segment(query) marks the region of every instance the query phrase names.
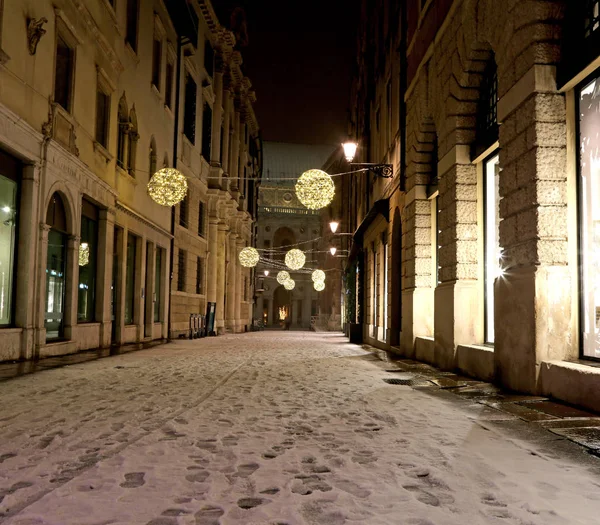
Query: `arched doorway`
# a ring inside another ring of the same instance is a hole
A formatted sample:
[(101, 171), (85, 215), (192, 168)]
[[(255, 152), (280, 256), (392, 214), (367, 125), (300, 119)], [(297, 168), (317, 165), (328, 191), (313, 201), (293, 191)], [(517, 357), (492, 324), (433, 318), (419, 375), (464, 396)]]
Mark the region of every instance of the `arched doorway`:
[(53, 193), (47, 210), (46, 223), (50, 228), (48, 235), (48, 241), (46, 277), (45, 319), (44, 323), (46, 331), (46, 341), (62, 339), (64, 334), (65, 292), (67, 280), (66, 272), (67, 268), (66, 262), (67, 244), (67, 220), (65, 208), (62, 198), (58, 193)]
[(278, 286), (273, 295), (273, 312), (272, 321), (274, 325), (281, 324), (289, 316), (291, 320), (292, 311), (291, 313), (291, 292), (287, 290), (282, 286)]
[[(287, 251), (290, 249), (290, 245), (296, 244), (296, 237), (293, 231), (288, 227), (280, 227), (275, 231), (273, 238), (273, 248), (275, 249), (283, 247), (282, 251)], [(274, 259), (279, 260), (284, 260), (285, 254), (279, 254), (274, 257)]]

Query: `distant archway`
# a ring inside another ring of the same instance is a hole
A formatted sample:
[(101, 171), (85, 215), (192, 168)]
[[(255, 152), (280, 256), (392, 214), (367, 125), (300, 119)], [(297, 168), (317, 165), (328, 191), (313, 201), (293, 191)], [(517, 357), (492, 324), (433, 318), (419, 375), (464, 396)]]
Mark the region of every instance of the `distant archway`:
[(289, 316), (291, 320), (291, 292), (287, 290), (282, 286), (278, 286), (273, 295), (273, 310), (272, 321), (274, 325), (276, 325), (285, 320)]
[[(295, 234), (291, 228), (287, 227), (280, 227), (275, 231), (273, 238), (273, 249), (282, 248), (281, 252), (282, 251), (287, 251), (292, 248), (289, 246), (296, 243), (296, 238)], [(279, 254), (274, 257), (276, 259), (281, 260), (285, 259), (283, 254)]]

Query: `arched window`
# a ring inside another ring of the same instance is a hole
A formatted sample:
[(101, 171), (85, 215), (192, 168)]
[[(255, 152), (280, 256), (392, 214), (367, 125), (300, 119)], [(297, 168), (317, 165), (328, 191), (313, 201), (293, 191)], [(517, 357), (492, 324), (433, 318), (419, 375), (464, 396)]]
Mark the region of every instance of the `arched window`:
[(62, 338), (64, 334), (64, 307), (65, 289), (67, 281), (66, 276), (67, 223), (65, 208), (61, 196), (55, 192), (51, 198), (47, 211), (46, 224), (51, 227), (48, 236), (48, 242), (46, 278), (45, 322), (46, 340), (54, 340)]
[(151, 138), (149, 153), (149, 164), (148, 177), (151, 178), (153, 174), (157, 171), (157, 154), (156, 143), (154, 137)]
[(129, 117), (129, 146), (128, 167), (128, 171), (131, 176), (135, 177), (136, 160), (137, 148), (137, 143), (139, 139), (137, 118), (135, 109), (135, 105), (131, 110)]
[(127, 169), (128, 135), (129, 137), (129, 113), (125, 94), (124, 92), (119, 102), (118, 115), (118, 131), (117, 154), (117, 165), (123, 169)]

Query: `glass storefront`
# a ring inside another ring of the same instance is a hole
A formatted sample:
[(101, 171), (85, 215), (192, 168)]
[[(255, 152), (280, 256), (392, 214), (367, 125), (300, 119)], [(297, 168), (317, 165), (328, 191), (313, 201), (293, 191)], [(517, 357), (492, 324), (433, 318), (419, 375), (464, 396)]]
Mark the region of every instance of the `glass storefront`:
[(579, 140), (580, 162), (579, 190), (580, 238), (580, 258), (582, 301), (581, 321), (583, 336), (583, 354), (587, 357), (600, 358), (600, 148), (600, 76), (584, 86), (579, 92), (579, 121), (580, 131)]
[(13, 299), (15, 260), (15, 244), (17, 209), (17, 194), (18, 186), (17, 182), (6, 177), (0, 174), (0, 326), (5, 325), (10, 325), (12, 321)]
[(81, 229), (81, 235), (78, 260), (79, 268), (78, 299), (78, 307), (77, 316), (78, 322), (90, 322), (94, 321), (95, 308), (95, 293), (97, 260), (98, 216), (97, 208), (87, 201), (83, 199), (82, 206)]
[(484, 162), (484, 225), (485, 265), (484, 269), (485, 291), (485, 343), (494, 343), (494, 285), (496, 278), (500, 276), (502, 272), (500, 260), (502, 254), (499, 241), (499, 225), (500, 221), (499, 204), (499, 156), (496, 155)]
[(135, 290), (135, 277), (136, 255), (136, 238), (133, 234), (128, 234), (127, 241), (126, 275), (125, 290), (125, 310), (124, 321), (126, 325), (134, 324)]

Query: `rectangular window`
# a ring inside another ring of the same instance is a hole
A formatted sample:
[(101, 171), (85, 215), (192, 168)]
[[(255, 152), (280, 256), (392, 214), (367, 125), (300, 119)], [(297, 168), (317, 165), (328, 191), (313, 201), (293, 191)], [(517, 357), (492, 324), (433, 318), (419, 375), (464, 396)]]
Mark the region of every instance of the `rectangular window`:
[(126, 277), (125, 288), (125, 308), (124, 319), (125, 325), (130, 325), (134, 323), (135, 299), (135, 291), (137, 244), (137, 238), (129, 232), (127, 239)]
[(174, 70), (174, 66), (172, 62), (168, 60), (166, 68), (165, 100), (165, 105), (170, 109), (172, 109), (173, 88)]
[(186, 251), (179, 249), (178, 254), (178, 270), (177, 287), (177, 291), (185, 291), (186, 273)]
[(578, 178), (579, 214), (579, 245), (581, 292), (581, 322), (583, 356), (600, 359), (600, 159), (598, 155), (600, 144), (600, 77), (597, 77), (582, 88), (578, 94), (579, 134), (579, 174)]
[(106, 149), (108, 146), (109, 117), (110, 109), (110, 96), (108, 95), (98, 85), (97, 89), (96, 118), (96, 135), (95, 140)]
[(195, 145), (196, 118), (197, 86), (192, 76), (186, 73), (185, 84), (185, 102), (184, 125), (184, 134), (191, 143)]
[(16, 228), (19, 208), (18, 203), (18, 192), (20, 176), (20, 165), (16, 160), (0, 151), (0, 266), (1, 270), (0, 275), (0, 326), (12, 325), (13, 321), (14, 279), (15, 272), (16, 242)]
[(213, 78), (214, 70), (214, 51), (212, 45), (207, 39), (205, 42), (204, 59), (204, 67), (209, 76)]
[(126, 22), (126, 35), (125, 40), (133, 50), (137, 53), (138, 31), (139, 2), (140, 0), (127, 0), (126, 13), (127, 17)]
[(198, 222), (198, 235), (204, 237), (205, 237), (206, 233), (205, 226), (205, 209), (204, 204), (201, 200), (199, 203)]
[(74, 51), (59, 34), (57, 38), (55, 73), (54, 88), (54, 101), (60, 105), (64, 109), (69, 112), (71, 111), (74, 58)]
[(155, 279), (154, 288), (155, 288), (153, 300), (154, 300), (153, 308), (154, 310), (154, 322), (161, 322), (160, 313), (160, 309), (162, 297), (161, 290), (161, 285), (162, 281), (161, 277), (162, 273), (163, 253), (163, 249), (157, 247), (156, 251), (155, 274)]
[(154, 39), (153, 42), (152, 67), (152, 83), (160, 92), (161, 58), (162, 60), (162, 42), (158, 39)]
[(484, 270), (485, 292), (485, 343), (494, 343), (494, 283), (497, 277), (501, 275), (500, 259), (501, 255), (499, 240), (499, 224), (500, 220), (499, 205), (499, 157), (497, 154), (484, 162), (484, 235), (485, 263)]
[(196, 294), (204, 294), (204, 262), (201, 257), (197, 257), (197, 261), (196, 284)]
[(585, 0), (585, 8), (584, 25), (585, 37), (587, 38), (600, 28), (600, 0)]
[(211, 151), (212, 129), (212, 109), (206, 102), (203, 107), (202, 132), (202, 141), (201, 154), (208, 163), (211, 159)]
[(186, 228), (188, 227), (188, 208), (189, 198), (187, 194), (182, 201), (181, 200), (180, 204), (179, 225)]
[(91, 322), (95, 320), (95, 299), (96, 277), (96, 269), (98, 238), (98, 209), (86, 199), (82, 199), (82, 205), (81, 228), (81, 235), (78, 258), (79, 268), (78, 301), (77, 319), (79, 323), (87, 322)]

